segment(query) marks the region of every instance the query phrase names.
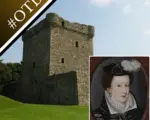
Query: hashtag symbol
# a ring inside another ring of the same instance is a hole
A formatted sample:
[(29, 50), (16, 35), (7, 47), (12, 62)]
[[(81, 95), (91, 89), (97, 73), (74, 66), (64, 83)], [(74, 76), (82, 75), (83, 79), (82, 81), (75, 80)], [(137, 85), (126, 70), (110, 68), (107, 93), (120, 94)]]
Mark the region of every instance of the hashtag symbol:
[(10, 26), (10, 28), (15, 29), (17, 26), (15, 21), (13, 21), (15, 20), (10, 18), (8, 21), (8, 26)]

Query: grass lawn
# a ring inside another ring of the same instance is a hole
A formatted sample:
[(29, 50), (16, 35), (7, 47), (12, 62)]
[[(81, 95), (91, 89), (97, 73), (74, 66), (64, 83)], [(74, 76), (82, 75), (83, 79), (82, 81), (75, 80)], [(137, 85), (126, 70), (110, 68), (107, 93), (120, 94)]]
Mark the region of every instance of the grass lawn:
[(47, 105), (41, 105), (29, 104), (25, 104), (17, 102), (5, 97), (1, 96), (0, 97), (0, 120), (87, 120), (89, 119), (88, 114), (88, 106), (65, 106)]

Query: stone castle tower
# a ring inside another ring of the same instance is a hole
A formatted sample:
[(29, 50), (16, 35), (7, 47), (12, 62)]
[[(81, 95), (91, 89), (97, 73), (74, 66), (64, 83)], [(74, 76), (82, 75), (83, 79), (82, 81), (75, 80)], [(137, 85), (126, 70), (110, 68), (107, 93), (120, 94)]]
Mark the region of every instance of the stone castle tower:
[(25, 32), (22, 38), (24, 43), (23, 50), (23, 69), (21, 83), (22, 92), (21, 93), (21, 100), (24, 102), (32, 103), (55, 104), (74, 104), (87, 105), (89, 101), (89, 60), (89, 56), (93, 55), (93, 44), (94, 28), (93, 26), (89, 26), (82, 24), (76, 23), (72, 23), (60, 17), (54, 13), (47, 14), (45, 19), (44, 19), (32, 28)]

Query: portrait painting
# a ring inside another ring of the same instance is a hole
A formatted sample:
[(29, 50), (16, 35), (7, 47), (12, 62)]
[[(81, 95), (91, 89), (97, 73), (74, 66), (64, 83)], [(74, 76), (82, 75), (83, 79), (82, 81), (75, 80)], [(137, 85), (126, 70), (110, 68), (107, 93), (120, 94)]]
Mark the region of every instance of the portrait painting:
[(149, 105), (148, 101), (149, 99), (148, 94), (149, 96), (149, 58), (147, 57), (90, 57), (90, 104), (91, 116), (91, 120), (149, 120), (148, 117)]

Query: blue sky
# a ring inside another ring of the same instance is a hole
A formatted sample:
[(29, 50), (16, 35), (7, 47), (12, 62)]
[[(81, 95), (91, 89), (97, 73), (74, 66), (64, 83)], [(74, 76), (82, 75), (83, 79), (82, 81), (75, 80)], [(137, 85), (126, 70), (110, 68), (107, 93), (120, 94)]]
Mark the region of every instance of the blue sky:
[[(94, 48), (94, 55), (97, 56), (101, 56), (105, 55), (106, 56), (115, 55), (115, 56), (119, 55), (125, 56), (123, 55), (148, 56), (150, 55), (150, 0), (57, 0), (35, 23), (35, 24), (39, 22), (41, 19), (45, 18), (45, 15), (50, 12), (54, 12), (58, 14), (65, 19), (70, 21), (73, 22), (78, 22), (82, 24), (93, 25), (95, 28), (95, 34), (93, 42)], [(20, 38), (0, 57), (5, 61), (3, 62), (19, 62), (23, 59), (22, 58), (23, 43), (20, 36)]]

